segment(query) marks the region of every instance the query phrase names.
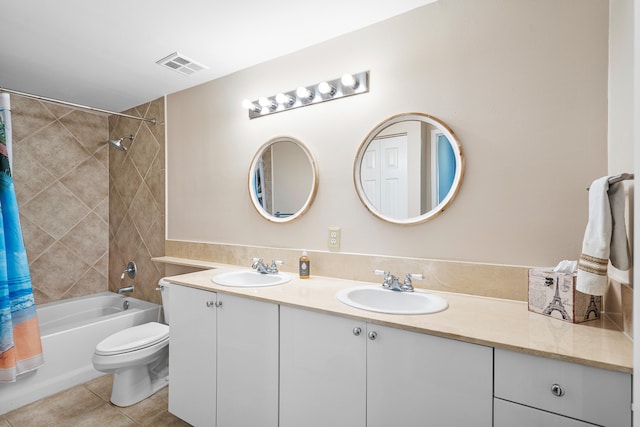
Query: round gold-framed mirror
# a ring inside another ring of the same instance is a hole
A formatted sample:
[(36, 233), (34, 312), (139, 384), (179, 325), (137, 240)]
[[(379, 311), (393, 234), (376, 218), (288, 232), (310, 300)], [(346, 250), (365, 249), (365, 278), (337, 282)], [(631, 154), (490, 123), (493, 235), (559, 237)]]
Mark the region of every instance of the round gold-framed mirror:
[(358, 196), (367, 209), (375, 216), (387, 222), (406, 225), (421, 223), (432, 219), (442, 213), (449, 205), (458, 193), (464, 173), (465, 162), (461, 145), (453, 131), (441, 119), (422, 113), (401, 113), (393, 116), (378, 124), (367, 136), (359, 147), (354, 163), (354, 182)]
[(294, 221), (304, 214), (310, 207), (317, 193), (318, 181), (318, 170), (316, 161), (310, 150), (300, 141), (290, 136), (279, 136), (268, 141), (259, 148), (252, 161), (249, 170), (249, 191), (251, 202), (259, 214), (264, 218), (272, 222), (281, 223)]

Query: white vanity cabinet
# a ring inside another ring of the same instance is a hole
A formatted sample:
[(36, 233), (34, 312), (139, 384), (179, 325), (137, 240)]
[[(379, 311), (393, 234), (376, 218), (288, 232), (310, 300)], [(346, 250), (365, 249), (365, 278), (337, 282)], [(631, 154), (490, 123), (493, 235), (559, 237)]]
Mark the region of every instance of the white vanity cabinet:
[(245, 427), (249, 426), (278, 427), (279, 337), (279, 305), (227, 294), (218, 294), (217, 325), (217, 421), (219, 427)]
[(216, 408), (216, 301), (217, 293), (171, 284), (169, 368), (170, 383), (169, 390), (169, 412), (195, 426), (215, 426)]
[(240, 297), (173, 284), (171, 288), (169, 412), (195, 426), (211, 426), (234, 427), (255, 426), (278, 427), (278, 310), (278, 305)]
[[(365, 427), (366, 395), (366, 360), (365, 323), (344, 318), (285, 306), (280, 307), (280, 427)], [(358, 337), (353, 333), (358, 327), (361, 331)]]
[(492, 398), (493, 364), (491, 348), (301, 309), (281, 307), (281, 346), (280, 427), (304, 426), (387, 427), (393, 425), (405, 427), (455, 425), (492, 426)]
[(516, 425), (525, 427), (534, 426), (574, 427), (594, 425), (616, 427), (631, 427), (631, 396), (632, 384), (631, 375), (582, 365), (499, 349), (495, 349), (495, 427), (503, 427)]
[(460, 426), (489, 427), (492, 423), (493, 348), (384, 326), (367, 324), (367, 427), (410, 426)]

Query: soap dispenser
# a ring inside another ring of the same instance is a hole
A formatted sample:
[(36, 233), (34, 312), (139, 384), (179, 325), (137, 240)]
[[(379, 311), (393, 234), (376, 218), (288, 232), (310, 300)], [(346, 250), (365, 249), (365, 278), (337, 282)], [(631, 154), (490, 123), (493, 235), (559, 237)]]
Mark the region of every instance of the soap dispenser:
[(299, 259), (299, 277), (302, 279), (308, 279), (310, 276), (310, 260), (308, 256), (306, 251), (303, 251), (301, 256)]

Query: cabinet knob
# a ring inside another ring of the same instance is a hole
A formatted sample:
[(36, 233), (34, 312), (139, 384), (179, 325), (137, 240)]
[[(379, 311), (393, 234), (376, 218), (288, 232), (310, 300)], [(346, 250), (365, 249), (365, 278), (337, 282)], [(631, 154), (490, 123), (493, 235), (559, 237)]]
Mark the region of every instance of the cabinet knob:
[(206, 306), (210, 308), (210, 307), (214, 306), (214, 301), (206, 301)]
[(215, 307), (221, 307), (222, 305), (222, 301), (216, 301), (215, 303)]
[(353, 333), (355, 336), (359, 336), (361, 334), (362, 330), (360, 327), (356, 327), (353, 329)]
[(551, 387), (551, 391), (554, 396), (559, 397), (563, 396), (565, 393), (564, 389), (558, 384), (553, 384)]
[(368, 333), (368, 337), (370, 340), (374, 340), (376, 339), (378, 334), (376, 333), (378, 332), (372, 331)]

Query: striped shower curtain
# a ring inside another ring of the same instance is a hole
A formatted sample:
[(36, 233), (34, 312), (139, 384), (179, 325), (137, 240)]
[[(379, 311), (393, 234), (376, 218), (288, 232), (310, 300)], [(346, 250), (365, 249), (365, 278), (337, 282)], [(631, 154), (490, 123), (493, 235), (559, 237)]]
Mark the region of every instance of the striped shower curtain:
[(10, 138), (10, 116), (8, 112), (8, 94), (0, 93), (0, 382), (14, 382), (19, 374), (36, 369), (43, 364), (42, 347), (26, 252), (24, 247), (19, 219), (18, 209), (9, 160)]

